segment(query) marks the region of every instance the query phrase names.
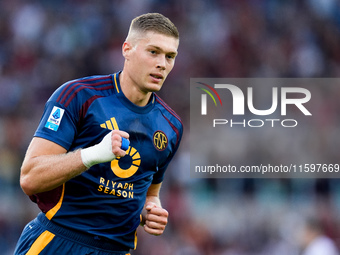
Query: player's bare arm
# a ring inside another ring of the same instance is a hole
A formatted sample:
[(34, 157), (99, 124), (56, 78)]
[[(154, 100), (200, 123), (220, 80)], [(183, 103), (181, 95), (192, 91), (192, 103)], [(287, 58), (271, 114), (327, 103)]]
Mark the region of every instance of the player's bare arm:
[[(59, 186), (88, 169), (88, 165), (84, 163), (84, 159), (82, 159), (81, 150), (77, 150), (73, 152), (67, 152), (65, 148), (53, 142), (42, 138), (34, 137), (31, 142), (26, 153), (21, 169), (20, 183), (23, 190), (27, 195), (31, 195), (51, 190)], [(121, 149), (122, 141), (122, 136), (128, 139), (129, 135), (125, 132), (116, 130), (112, 132), (111, 137), (112, 153), (116, 156), (125, 156), (125, 151)], [(95, 153), (94, 149), (98, 150), (97, 148), (93, 148), (90, 152), (91, 156)], [(99, 155), (96, 155), (100, 157), (100, 149), (99, 151)]]
[(153, 184), (149, 187), (146, 200), (142, 214), (143, 219), (142, 220), (142, 224), (144, 227), (144, 229), (147, 233), (155, 235), (161, 235), (164, 231), (168, 221), (168, 211), (161, 207), (161, 203), (159, 198), (159, 194), (161, 183), (159, 184)]

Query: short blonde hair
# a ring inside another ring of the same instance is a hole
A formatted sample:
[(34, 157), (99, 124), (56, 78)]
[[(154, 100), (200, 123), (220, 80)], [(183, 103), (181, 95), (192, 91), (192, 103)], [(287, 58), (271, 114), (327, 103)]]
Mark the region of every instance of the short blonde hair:
[(129, 31), (128, 38), (131, 32), (144, 33), (150, 31), (173, 37), (177, 39), (179, 39), (179, 33), (175, 25), (168, 18), (163, 15), (159, 13), (148, 13), (139, 16), (133, 19), (130, 26)]

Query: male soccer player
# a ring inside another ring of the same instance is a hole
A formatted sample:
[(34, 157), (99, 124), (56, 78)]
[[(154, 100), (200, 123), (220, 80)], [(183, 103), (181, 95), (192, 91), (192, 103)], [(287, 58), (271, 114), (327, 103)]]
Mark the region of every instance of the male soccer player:
[(136, 229), (141, 224), (148, 233), (156, 235), (162, 234), (167, 223), (168, 212), (162, 208), (159, 197), (159, 193), (165, 170), (180, 144), (183, 129), (180, 119), (175, 112), (154, 93), (160, 90), (167, 76), (174, 66), (179, 42), (179, 35), (177, 29), (169, 19), (158, 13), (150, 13), (139, 16), (132, 21), (127, 38), (122, 47), (122, 52), (125, 59), (123, 71), (110, 75), (86, 77), (68, 82), (56, 90), (46, 104), (43, 116), (28, 149), (22, 166), (20, 182), (23, 190), (38, 205), (42, 212), (25, 227), (16, 247), (15, 254), (83, 254), (114, 255), (129, 254), (129, 249), (136, 249)]

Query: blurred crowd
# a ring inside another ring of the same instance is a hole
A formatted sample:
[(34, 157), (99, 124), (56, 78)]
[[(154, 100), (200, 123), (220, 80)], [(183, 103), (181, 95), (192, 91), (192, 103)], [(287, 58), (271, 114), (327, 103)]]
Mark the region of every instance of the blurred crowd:
[[(27, 147), (37, 126), (47, 99), (56, 88), (68, 80), (90, 75), (111, 73), (121, 70), (123, 63), (121, 46), (127, 34), (129, 24), (132, 18), (146, 12), (159, 12), (169, 17), (178, 27), (181, 36), (179, 51), (175, 66), (159, 95), (181, 116), (185, 127), (185, 131), (180, 150), (168, 170), (161, 194), (163, 205), (169, 212), (169, 224), (164, 235), (156, 237), (145, 234), (141, 228), (138, 233), (138, 249), (131, 254), (138, 255), (287, 255), (313, 255), (336, 255), (340, 242), (340, 187), (338, 179), (190, 179), (189, 131), (190, 127), (189, 96), (190, 77), (338, 77), (340, 73), (340, 3), (336, 0), (242, 0), (238, 1), (226, 0), (128, 0), (124, 1), (114, 0), (91, 1), (87, 0), (0, 0), (0, 134), (0, 254), (11, 254), (25, 224), (36, 216), (38, 209), (22, 192), (19, 185), (20, 166)], [(340, 116), (337, 112), (328, 113), (326, 104), (321, 113), (323, 134), (332, 134), (336, 142)], [(268, 152), (265, 147), (252, 150), (252, 158), (265, 159)], [(340, 86), (327, 103), (340, 109), (337, 95), (340, 95)], [(337, 159), (339, 149), (336, 144), (325, 153)], [(324, 253), (310, 253), (311, 249), (321, 249)], [(249, 136), (247, 143), (251, 145), (256, 137)], [(284, 146), (281, 154), (290, 149)], [(320, 245), (324, 248), (312, 248)]]

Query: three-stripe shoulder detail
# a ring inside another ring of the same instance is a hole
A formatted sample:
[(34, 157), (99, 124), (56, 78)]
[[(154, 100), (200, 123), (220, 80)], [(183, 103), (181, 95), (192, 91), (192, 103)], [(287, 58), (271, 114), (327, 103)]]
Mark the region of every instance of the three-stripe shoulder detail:
[(112, 89), (112, 83), (111, 76), (109, 75), (107, 76), (103, 76), (90, 78), (86, 79), (76, 80), (69, 82), (63, 89), (57, 99), (57, 102), (65, 106), (63, 107), (67, 107), (76, 96), (79, 92), (85, 89), (96, 90), (105, 90)]
[(172, 128), (176, 134), (177, 137), (175, 146), (177, 147), (182, 135), (181, 132), (183, 126), (182, 122), (180, 118), (173, 109), (170, 108), (159, 96), (155, 95), (156, 101), (157, 102), (164, 107), (164, 109), (177, 119), (182, 127), (177, 126), (171, 121), (169, 119), (163, 112), (162, 114), (163, 116)]
[(182, 124), (181, 118), (179, 117), (173, 109), (171, 109), (171, 107), (166, 104), (159, 96), (155, 94), (156, 101), (160, 104), (171, 114)]

